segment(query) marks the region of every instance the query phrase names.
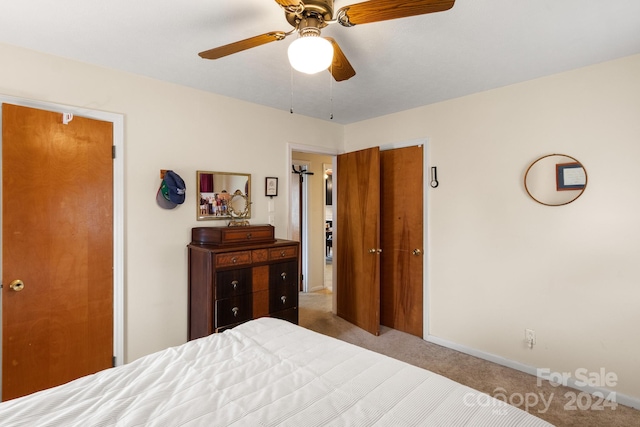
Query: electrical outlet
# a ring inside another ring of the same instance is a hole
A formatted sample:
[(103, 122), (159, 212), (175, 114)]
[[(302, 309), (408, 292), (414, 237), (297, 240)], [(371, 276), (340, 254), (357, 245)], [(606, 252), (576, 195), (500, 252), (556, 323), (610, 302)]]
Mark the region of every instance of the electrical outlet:
[(531, 349), (536, 342), (535, 331), (531, 329), (525, 329), (525, 339), (528, 344)]

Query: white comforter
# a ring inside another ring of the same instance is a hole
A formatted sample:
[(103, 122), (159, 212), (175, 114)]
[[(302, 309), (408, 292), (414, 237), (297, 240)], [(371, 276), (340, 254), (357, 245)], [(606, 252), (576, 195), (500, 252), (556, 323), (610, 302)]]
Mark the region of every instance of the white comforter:
[(0, 425), (5, 426), (234, 426), (404, 426), (548, 426), (551, 425), (518, 409), (436, 374), (276, 319), (262, 318), (242, 325), (230, 330), (149, 355), (124, 366), (103, 371), (48, 390), (0, 404)]

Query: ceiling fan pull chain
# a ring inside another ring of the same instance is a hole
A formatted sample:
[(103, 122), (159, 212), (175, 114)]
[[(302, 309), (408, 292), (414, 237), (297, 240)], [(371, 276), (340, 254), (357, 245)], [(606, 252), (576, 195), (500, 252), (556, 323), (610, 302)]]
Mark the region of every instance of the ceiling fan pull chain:
[(290, 79), (291, 92), (290, 99), (290, 114), (293, 114), (293, 94), (294, 90), (293, 88), (294, 82), (293, 69), (291, 66), (290, 69), (291, 74)]
[(333, 64), (331, 64), (330, 67), (329, 82), (330, 80), (330, 120), (333, 120), (333, 77), (332, 79), (333, 73)]

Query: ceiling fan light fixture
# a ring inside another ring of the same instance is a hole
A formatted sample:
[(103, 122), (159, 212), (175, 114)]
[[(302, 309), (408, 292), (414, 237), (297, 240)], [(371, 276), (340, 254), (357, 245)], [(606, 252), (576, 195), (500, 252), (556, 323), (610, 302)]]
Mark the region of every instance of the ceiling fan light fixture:
[(334, 53), (332, 44), (327, 39), (320, 37), (320, 31), (316, 28), (306, 28), (300, 31), (300, 37), (292, 42), (288, 49), (288, 55), (291, 66), (296, 70), (308, 74), (314, 74), (327, 69), (332, 63)]

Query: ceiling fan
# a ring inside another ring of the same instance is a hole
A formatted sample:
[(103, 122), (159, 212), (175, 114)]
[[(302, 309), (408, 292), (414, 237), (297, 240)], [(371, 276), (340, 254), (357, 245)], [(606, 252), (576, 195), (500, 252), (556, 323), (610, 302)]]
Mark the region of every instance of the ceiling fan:
[[(294, 68), (310, 74), (328, 69), (336, 81), (343, 81), (355, 76), (355, 71), (334, 39), (320, 37), (321, 29), (336, 22), (345, 27), (443, 11), (453, 8), (454, 0), (371, 0), (342, 7), (334, 14), (334, 0), (275, 0), (284, 10), (286, 19), (293, 28), (289, 31), (274, 31), (201, 52), (199, 56), (205, 59), (216, 59), (271, 42), (282, 40), (297, 31), (300, 37), (289, 46), (289, 59)], [(317, 44), (319, 49), (324, 49), (325, 63), (317, 65), (308, 70), (301, 69), (294, 57), (298, 47), (298, 54), (306, 54), (309, 61), (320, 60), (321, 52), (310, 46), (298, 46), (305, 43)]]

